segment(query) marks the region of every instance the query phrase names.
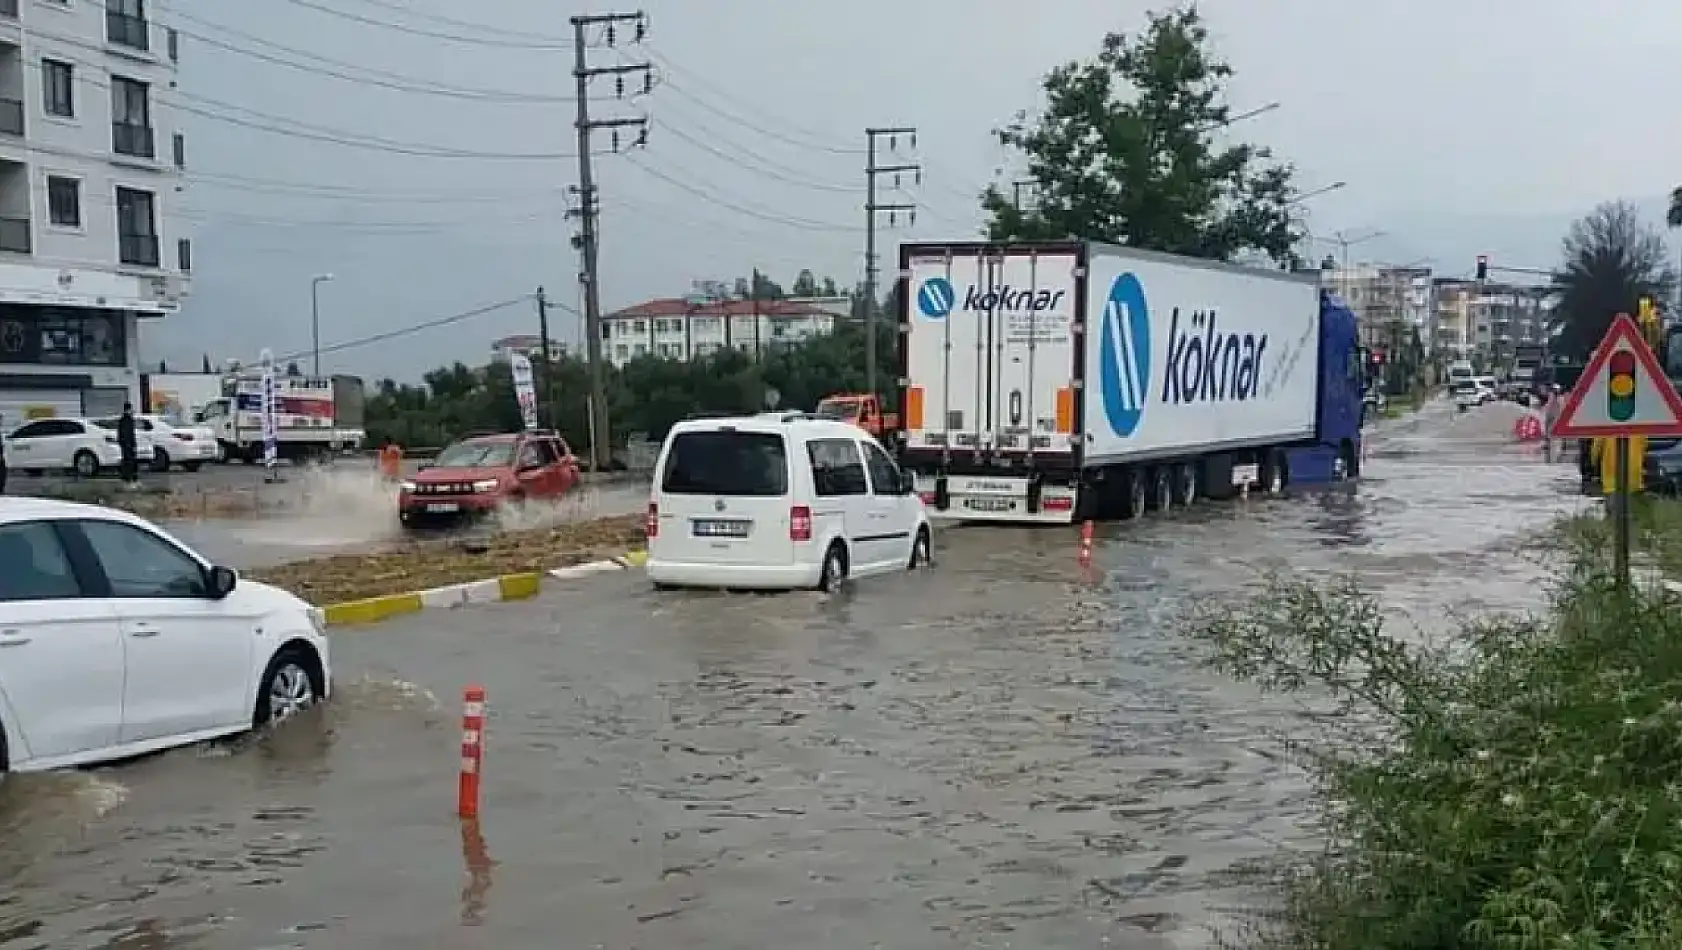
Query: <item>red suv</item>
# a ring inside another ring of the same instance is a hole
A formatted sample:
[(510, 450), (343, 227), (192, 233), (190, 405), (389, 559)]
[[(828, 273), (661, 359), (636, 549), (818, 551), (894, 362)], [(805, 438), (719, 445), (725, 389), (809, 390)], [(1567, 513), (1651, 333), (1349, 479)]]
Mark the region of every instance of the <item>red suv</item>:
[(474, 437), (453, 443), (444, 449), (433, 462), (402, 483), (398, 502), (400, 522), (406, 526), (445, 522), (490, 512), (504, 504), (529, 499), (556, 499), (570, 491), (579, 483), (579, 464), (563, 439), (551, 431)]

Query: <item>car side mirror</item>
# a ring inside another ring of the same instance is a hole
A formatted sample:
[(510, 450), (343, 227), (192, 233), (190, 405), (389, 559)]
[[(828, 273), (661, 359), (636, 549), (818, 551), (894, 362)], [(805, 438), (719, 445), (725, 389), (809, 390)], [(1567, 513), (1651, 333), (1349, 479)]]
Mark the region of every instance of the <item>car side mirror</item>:
[(916, 488), (915, 477), (913, 473), (903, 471), (899, 473), (899, 489), (901, 494), (910, 495), (916, 493)]
[(219, 600), (224, 599), (232, 593), (237, 585), (237, 573), (228, 567), (215, 566), (209, 570), (209, 592), (212, 599)]

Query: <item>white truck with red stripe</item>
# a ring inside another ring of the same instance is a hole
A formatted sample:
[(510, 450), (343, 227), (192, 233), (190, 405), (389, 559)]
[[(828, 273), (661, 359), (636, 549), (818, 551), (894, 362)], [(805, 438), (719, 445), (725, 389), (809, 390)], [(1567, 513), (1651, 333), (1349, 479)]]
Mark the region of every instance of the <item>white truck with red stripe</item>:
[(1318, 275), (1284, 273), (1079, 241), (1051, 243), (910, 244), (901, 247), (899, 282), (899, 454), (934, 516), (961, 520), (1056, 523), (1092, 518), (1133, 517), (1255, 487), (1266, 489), (1352, 477), (1358, 468), (1363, 367), (1353, 313), (1319, 288)]
[[(278, 457), (290, 460), (316, 459), (362, 448), (365, 396), (362, 379), (352, 376), (313, 377), (281, 375), (277, 377), (276, 438)], [(224, 379), (224, 396), (208, 403), (201, 412), (201, 424), (215, 432), (226, 459), (255, 463), (264, 459), (261, 376), (244, 374)]]

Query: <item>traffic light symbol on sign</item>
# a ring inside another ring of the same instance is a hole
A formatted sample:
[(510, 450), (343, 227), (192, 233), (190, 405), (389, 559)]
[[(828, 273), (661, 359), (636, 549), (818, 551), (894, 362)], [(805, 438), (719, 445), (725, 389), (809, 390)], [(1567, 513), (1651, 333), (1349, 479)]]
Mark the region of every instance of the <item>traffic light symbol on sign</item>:
[(1612, 354), (1608, 363), (1608, 417), (1615, 422), (1627, 422), (1635, 415), (1636, 361), (1634, 354), (1627, 349)]

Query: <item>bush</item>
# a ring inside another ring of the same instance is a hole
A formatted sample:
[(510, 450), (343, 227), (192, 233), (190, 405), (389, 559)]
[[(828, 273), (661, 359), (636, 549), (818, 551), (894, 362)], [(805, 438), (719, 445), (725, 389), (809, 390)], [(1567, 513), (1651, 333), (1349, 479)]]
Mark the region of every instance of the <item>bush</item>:
[(1543, 619), (1496, 618), (1467, 623), (1452, 643), (1416, 645), (1387, 634), (1379, 605), (1351, 580), (1325, 587), (1274, 576), (1251, 601), (1200, 615), (1191, 632), (1210, 648), (1213, 666), (1272, 690), (1324, 689), (1345, 714), (1328, 740), (1296, 749), (1323, 791), (1328, 848), (1313, 865), (1283, 876), (1281, 908), (1258, 920), (1242, 942), (1250, 946), (1363, 950), (1394, 948), (1475, 948), (1682, 947), (1682, 619), (1675, 599), (1653, 592), (1620, 593), (1599, 565), (1610, 563), (1608, 551), (1580, 541), (1572, 571)]

